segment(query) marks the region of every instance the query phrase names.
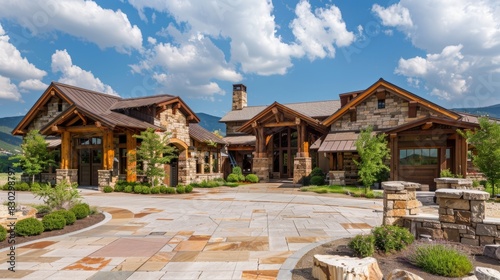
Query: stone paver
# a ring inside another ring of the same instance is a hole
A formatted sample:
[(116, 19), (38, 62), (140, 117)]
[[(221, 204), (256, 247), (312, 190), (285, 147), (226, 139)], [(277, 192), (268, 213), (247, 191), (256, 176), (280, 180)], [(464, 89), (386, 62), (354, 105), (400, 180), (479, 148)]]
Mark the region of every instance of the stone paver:
[[(108, 214), (109, 219), (104, 224), (89, 230), (65, 236), (54, 237), (24, 245), (18, 245), (16, 251), (16, 273), (8, 271), (5, 254), (0, 255), (0, 278), (25, 279), (241, 279), (289, 279), (294, 262), (314, 244), (370, 231), (372, 227), (380, 225), (382, 221), (382, 200), (368, 200), (300, 192), (297, 188), (279, 188), (280, 184), (256, 184), (234, 188), (196, 189), (194, 193), (181, 195), (139, 195), (119, 193), (106, 194), (87, 190), (82, 191), (85, 201), (91, 205), (97, 206)], [(18, 202), (23, 203), (39, 202), (28, 193), (18, 193)]]

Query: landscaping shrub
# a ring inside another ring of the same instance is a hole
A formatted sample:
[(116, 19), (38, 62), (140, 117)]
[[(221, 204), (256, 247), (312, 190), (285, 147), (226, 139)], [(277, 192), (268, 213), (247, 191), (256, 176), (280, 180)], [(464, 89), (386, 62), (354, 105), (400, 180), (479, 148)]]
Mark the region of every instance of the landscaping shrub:
[(236, 174), (232, 173), (228, 175), (226, 181), (229, 182), (238, 182), (239, 180), (239, 176)]
[(233, 166), (232, 173), (233, 174), (242, 175), (242, 171), (241, 167), (237, 166), (235, 166), (234, 168)]
[(109, 186), (105, 186), (103, 189), (104, 193), (110, 193), (114, 191), (113, 187)]
[(187, 193), (191, 193), (193, 191), (193, 187), (191, 185), (187, 185), (185, 188), (185, 192)]
[(257, 175), (255, 174), (248, 174), (246, 177), (246, 181), (253, 183), (258, 183), (259, 181), (259, 179)]
[(32, 236), (41, 234), (44, 231), (44, 227), (42, 222), (35, 218), (31, 217), (18, 221), (16, 224), (15, 229), (16, 231), (16, 235), (21, 236)]
[(245, 180), (245, 176), (243, 174), (239, 174), (238, 177), (238, 181), (240, 182), (244, 182)]
[(30, 187), (28, 183), (24, 182), (16, 182), (15, 186), (15, 190), (18, 191), (29, 191), (30, 189)]
[(135, 188), (131, 185), (127, 185), (124, 189), (124, 192), (127, 193), (132, 193), (134, 189), (132, 188)]
[(372, 198), (370, 199), (375, 198), (375, 193), (371, 191), (370, 191), (366, 193), (365, 196), (367, 198)]
[(325, 175), (322, 169), (318, 167), (316, 167), (311, 171), (310, 176), (311, 178), (315, 176), (320, 176), (324, 178), (325, 176)]
[(158, 188), (160, 188), (160, 193), (164, 194), (167, 193), (167, 187), (168, 186), (162, 185)]
[(71, 208), (70, 211), (72, 211), (75, 215), (77, 220), (87, 217), (90, 213), (90, 206), (89, 208), (88, 204), (82, 203), (80, 203)]
[(142, 193), (143, 186), (141, 185), (135, 185), (133, 188), (133, 192), (136, 193)]
[(178, 185), (176, 189), (176, 191), (178, 194), (182, 194), (185, 193), (185, 186), (182, 185)]
[(46, 215), (42, 218), (42, 222), (44, 229), (44, 231), (50, 231), (55, 230), (62, 229), (65, 227), (66, 223), (65, 217), (58, 213), (51, 213), (47, 215)]
[(74, 213), (71, 211), (66, 210), (62, 209), (60, 210), (58, 210), (51, 213), (55, 213), (59, 214), (64, 217), (66, 224), (66, 225), (70, 225), (74, 223), (76, 221), (76, 217)]
[(176, 188), (172, 187), (167, 187), (166, 190), (166, 194), (175, 194), (176, 192)]
[(33, 191), (36, 198), (42, 198), (45, 204), (52, 209), (68, 209), (77, 203), (78, 203), (81, 197), (79, 192), (77, 189), (77, 183), (71, 184), (64, 180), (57, 184), (53, 187), (49, 185), (43, 187), (38, 191)]
[(395, 251), (399, 251), (405, 248), (409, 245), (414, 242), (414, 236), (405, 228), (400, 227), (391, 225), (385, 225), (383, 226), (375, 227), (372, 232), (375, 238), (375, 245), (377, 249), (385, 253), (389, 253)]
[(357, 235), (348, 243), (348, 247), (353, 250), (356, 255), (363, 258), (365, 257), (369, 257), (373, 255), (375, 251), (375, 238), (374, 236), (370, 234), (371, 235)]
[(124, 192), (124, 190), (126, 186), (127, 185), (119, 184), (115, 184), (114, 191), (115, 192)]
[(232, 187), (236, 187), (240, 185), (236, 182), (227, 182), (223, 185), (225, 186)]
[(324, 185), (324, 177), (322, 176), (312, 176), (310, 181), (311, 185), (314, 185), (319, 186)]
[(7, 232), (6, 228), (5, 228), (2, 226), (0, 226), (0, 242), (4, 241), (5, 240), (7, 236)]
[(160, 186), (157, 186), (153, 187), (150, 189), (152, 195), (153, 194), (159, 194), (160, 192)]
[(142, 192), (140, 193), (145, 194), (150, 194), (151, 192), (151, 191), (150, 187), (144, 186), (142, 188)]
[(45, 205), (34, 205), (36, 206), (32, 206), (37, 210), (37, 214), (41, 216), (43, 216), (50, 213), (52, 210), (49, 206)]
[(418, 247), (410, 256), (410, 261), (427, 272), (436, 275), (448, 277), (461, 277), (467, 275), (474, 268), (471, 262), (466, 255), (446, 246), (438, 244), (439, 245), (426, 245)]
[(32, 184), (31, 182), (30, 190), (33, 191), (38, 191), (42, 188), (41, 184), (37, 182), (33, 182)]

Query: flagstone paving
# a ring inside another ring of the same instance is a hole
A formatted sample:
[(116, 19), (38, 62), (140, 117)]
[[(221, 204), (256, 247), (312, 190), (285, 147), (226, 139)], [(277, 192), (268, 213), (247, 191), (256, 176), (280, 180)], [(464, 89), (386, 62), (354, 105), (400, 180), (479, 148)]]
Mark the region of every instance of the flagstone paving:
[[(235, 188), (195, 189), (195, 193), (180, 195), (139, 195), (119, 193), (106, 194), (88, 190), (82, 190), (85, 201), (108, 214), (104, 223), (92, 229), (64, 236), (53, 237), (27, 244), (16, 245), (16, 272), (8, 272), (6, 249), (0, 256), (0, 278), (7, 279), (219, 279), (290, 279), (290, 260), (318, 242), (369, 232), (372, 227), (380, 225), (382, 220), (382, 201), (360, 199), (300, 192), (297, 188), (283, 188), (278, 184), (257, 184)], [(27, 193), (18, 193), (18, 203), (41, 203)]]

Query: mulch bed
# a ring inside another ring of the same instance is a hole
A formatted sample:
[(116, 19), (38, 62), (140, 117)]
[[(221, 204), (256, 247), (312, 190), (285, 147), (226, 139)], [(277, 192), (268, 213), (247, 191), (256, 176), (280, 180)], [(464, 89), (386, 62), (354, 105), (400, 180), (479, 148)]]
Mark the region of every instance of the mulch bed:
[[(313, 257), (315, 254), (326, 255), (333, 255), (354, 256), (352, 251), (347, 245), (351, 238), (344, 238), (327, 243), (312, 249), (301, 258), (292, 272), (292, 280), (304, 280), (315, 279), (312, 277)], [(460, 279), (464, 278), (449, 278), (430, 274), (413, 265), (407, 261), (407, 256), (413, 251), (415, 247), (423, 244), (423, 241), (417, 241), (410, 245), (406, 250), (388, 255), (379, 253), (375, 253), (373, 257), (377, 259), (379, 267), (384, 275), (388, 275), (393, 269), (402, 269), (413, 273), (426, 280), (453, 279)], [(448, 242), (449, 245), (454, 247), (468, 254), (474, 267), (479, 266), (492, 268), (498, 270), (500, 269), (500, 261), (482, 256), (483, 247), (479, 246), (472, 246), (456, 243), (452, 243)]]
[[(65, 226), (62, 230), (47, 231), (40, 234), (41, 235), (23, 237), (19, 236), (16, 237), (15, 242), (16, 242), (15, 247), (19, 246), (27, 242), (45, 238), (50, 237), (57, 236), (77, 231), (91, 226), (100, 222), (104, 220), (105, 216), (101, 213), (97, 213), (84, 218), (85, 219), (76, 220), (74, 224)], [(12, 246), (13, 244), (8, 244), (8, 238), (0, 243), (0, 249)]]

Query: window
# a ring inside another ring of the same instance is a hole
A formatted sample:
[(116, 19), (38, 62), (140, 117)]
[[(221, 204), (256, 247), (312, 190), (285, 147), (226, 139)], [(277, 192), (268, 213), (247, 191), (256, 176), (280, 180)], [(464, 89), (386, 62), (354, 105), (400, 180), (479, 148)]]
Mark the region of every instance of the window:
[(384, 109), (385, 107), (385, 99), (379, 99), (378, 102), (378, 109)]
[(63, 103), (62, 99), (59, 99), (58, 101), (58, 105), (57, 109), (58, 107), (58, 112), (62, 112), (63, 108)]
[(438, 149), (434, 148), (426, 149), (422, 149), (416, 148), (418, 149), (403, 149), (399, 151), (399, 161), (401, 165), (434, 165), (438, 163)]

